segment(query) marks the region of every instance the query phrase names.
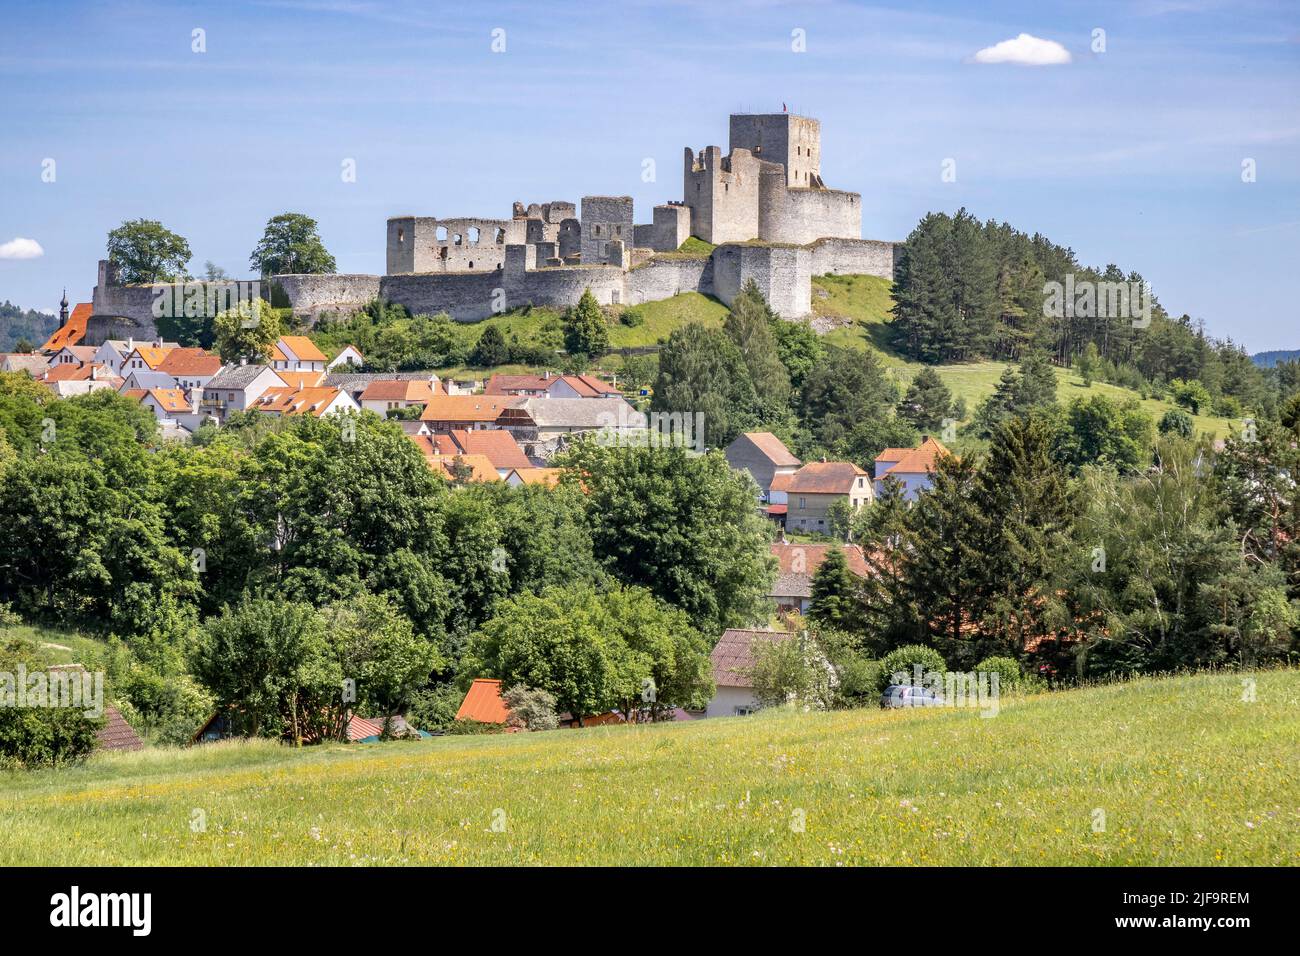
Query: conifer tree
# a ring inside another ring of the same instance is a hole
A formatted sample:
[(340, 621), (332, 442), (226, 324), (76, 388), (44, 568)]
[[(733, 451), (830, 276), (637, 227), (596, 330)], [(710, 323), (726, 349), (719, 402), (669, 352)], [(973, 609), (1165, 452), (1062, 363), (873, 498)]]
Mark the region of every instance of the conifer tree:
[(906, 394), (898, 407), (899, 416), (921, 431), (933, 432), (941, 427), (943, 420), (951, 415), (953, 395), (933, 368), (925, 366), (916, 375), (909, 384)]

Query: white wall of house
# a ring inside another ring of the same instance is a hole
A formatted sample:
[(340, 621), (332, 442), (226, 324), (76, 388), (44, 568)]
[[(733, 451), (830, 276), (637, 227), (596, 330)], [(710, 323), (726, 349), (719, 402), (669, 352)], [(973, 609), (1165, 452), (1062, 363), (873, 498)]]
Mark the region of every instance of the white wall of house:
[[(932, 483), (932, 476), (928, 473), (907, 473), (901, 474), (891, 471), (890, 476), (898, 480), (902, 486), (905, 500), (914, 500), (920, 492), (929, 489)], [(875, 484), (875, 491), (878, 496), (883, 493), (883, 479), (876, 479)]]
[(715, 694), (708, 704), (705, 713), (706, 717), (719, 717), (734, 716), (738, 715), (738, 709), (750, 711), (758, 710), (758, 703), (751, 687), (735, 687), (718, 685)]

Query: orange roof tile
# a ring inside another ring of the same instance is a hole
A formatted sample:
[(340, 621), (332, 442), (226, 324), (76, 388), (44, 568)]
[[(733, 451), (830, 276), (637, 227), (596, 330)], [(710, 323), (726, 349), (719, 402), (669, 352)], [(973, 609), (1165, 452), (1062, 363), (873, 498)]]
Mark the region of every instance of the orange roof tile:
[[(810, 462), (792, 474), (781, 489), (791, 493), (834, 494), (849, 494), (854, 487), (857, 477), (869, 477), (867, 472), (852, 462)], [(776, 488), (775, 480), (772, 487)]]
[(474, 455), (482, 455), (488, 458), (496, 469), (529, 467), (531, 463), (512, 434), (504, 430), (481, 430), (452, 430), (451, 437), (462, 453)]
[(421, 417), (421, 421), (474, 422), (494, 422), (505, 409), (517, 407), (523, 403), (524, 398), (515, 396), (470, 396), (436, 396), (427, 403)]
[(93, 303), (78, 303), (70, 314), (68, 320), (55, 331), (41, 348), (41, 351), (57, 351), (65, 346), (78, 344), (85, 336), (88, 320), (93, 313)]
[(470, 719), (485, 723), (505, 723), (511, 714), (501, 697), (501, 681), (492, 679), (474, 679), (454, 719)]
[(559, 378), (553, 376), (502, 374), (498, 373), (490, 376), (486, 385), (484, 395), (507, 395), (517, 391), (544, 391)]
[(326, 376), (324, 371), (299, 371), (275, 370), (275, 374), (290, 387), (312, 388), (321, 386)]
[[(902, 449), (886, 449), (886, 452), (902, 452), (895, 463), (881, 473), (880, 477), (891, 474), (923, 474), (934, 470), (939, 457), (951, 453), (938, 440), (930, 436), (925, 436), (921, 444), (916, 448)], [(887, 462), (896, 460), (891, 457), (883, 457), (885, 452), (875, 460)]]
[(525, 468), (515, 468), (509, 473), (517, 476), (524, 485), (543, 485), (549, 487), (557, 486), (566, 469), (553, 467), (527, 467)]
[(339, 389), (330, 387), (311, 387), (303, 388), (284, 387), (267, 389), (252, 406), (255, 410), (283, 415), (308, 414), (319, 418), (331, 404), (341, 393)]
[(161, 365), (173, 348), (162, 346), (139, 345), (135, 347), (132, 353), (126, 357), (129, 362), (132, 355), (138, 355), (148, 368), (152, 370), (158, 370)]
[(201, 348), (179, 347), (170, 350), (156, 369), (176, 377), (184, 375), (193, 376), (215, 376), (222, 366), (220, 357)]
[[(618, 388), (593, 376), (585, 375), (565, 375), (560, 378), (578, 393), (579, 397), (593, 397), (620, 396), (621, 392)], [(555, 378), (549, 384), (554, 384)]]
[(286, 346), (299, 361), (317, 361), (322, 362), (326, 361), (326, 357), (315, 345), (310, 339), (304, 336), (282, 336), (276, 344), (276, 350), (280, 351), (282, 358), (287, 359), (280, 346)]
[(371, 382), (361, 395), (361, 401), (393, 401), (424, 402), (434, 397), (436, 393), (429, 382), (425, 380), (377, 380)]
[(192, 412), (192, 407), (183, 390), (178, 388), (168, 389), (155, 388), (147, 390), (149, 393), (165, 412)]

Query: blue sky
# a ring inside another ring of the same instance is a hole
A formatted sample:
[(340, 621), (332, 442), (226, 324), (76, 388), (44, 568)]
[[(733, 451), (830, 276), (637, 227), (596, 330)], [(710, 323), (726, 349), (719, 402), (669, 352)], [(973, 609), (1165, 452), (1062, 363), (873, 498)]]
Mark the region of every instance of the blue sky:
[[(652, 204), (681, 197), (682, 147), (726, 146), (728, 112), (791, 110), (821, 118), (826, 184), (863, 193), (864, 236), (902, 240), (926, 211), (966, 208), (1071, 246), (1085, 264), (1116, 263), (1146, 276), (1166, 309), (1203, 319), (1210, 332), (1257, 350), (1300, 346), (1294, 281), (1300, 264), (1300, 5), (1292, 0), (862, 4), (837, 0), (791, 4), (758, 0), (576, 3), (317, 0), (85, 3), (0, 1), (0, 299), (50, 310), (65, 284), (73, 301), (88, 300), (107, 232), (126, 218), (153, 217), (189, 239), (197, 272), (210, 259), (240, 277), (268, 217), (288, 209), (312, 215), (342, 272), (383, 272), (385, 218), (400, 214), (507, 217), (512, 203), (631, 193), (645, 222)], [(1064, 46), (1071, 62), (1042, 66), (977, 62), (977, 52), (1024, 33)], [(14, 238), (35, 239), (44, 254), (16, 259)], [(191, 52), (194, 29), (205, 30), (207, 53)], [(356, 183), (342, 182), (343, 160), (356, 160)], [(956, 160), (956, 182), (941, 181), (944, 159)], [(1255, 160), (1256, 182), (1242, 183), (1242, 161)], [(645, 158), (656, 160), (656, 182), (641, 181)], [(42, 182), (43, 160), (55, 159), (55, 182)], [(806, 52), (791, 50), (794, 30), (804, 30)], [(505, 30), (505, 52), (491, 51), (496, 29)], [(1091, 50), (1097, 28), (1105, 30), (1105, 52)]]

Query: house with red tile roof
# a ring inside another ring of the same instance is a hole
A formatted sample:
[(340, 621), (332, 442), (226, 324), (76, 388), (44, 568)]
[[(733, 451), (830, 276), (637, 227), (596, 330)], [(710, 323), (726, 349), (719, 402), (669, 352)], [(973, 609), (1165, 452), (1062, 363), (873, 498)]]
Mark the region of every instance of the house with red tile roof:
[(543, 394), (550, 398), (622, 398), (622, 393), (619, 388), (596, 377), (585, 375), (565, 375), (553, 378)]
[(274, 371), (305, 372), (325, 372), (327, 358), (306, 336), (283, 336), (271, 347), (270, 366)]
[(923, 436), (921, 443), (916, 448), (886, 448), (876, 458), (874, 464), (874, 490), (877, 495), (881, 493), (885, 477), (891, 477), (902, 483), (905, 500), (913, 500), (922, 491), (929, 488), (932, 482), (932, 476), (939, 458), (950, 453), (943, 444), (931, 436)]
[(267, 388), (251, 406), (253, 410), (278, 416), (309, 415), (318, 418), (345, 412), (360, 412), (359, 407), (346, 392), (331, 387), (298, 387), (285, 386)]
[(762, 502), (774, 504), (786, 504), (785, 492), (772, 492), (772, 483), (776, 475), (791, 475), (803, 463), (789, 451), (779, 438), (770, 432), (748, 432), (740, 435), (725, 449), (724, 455), (733, 469), (746, 471), (758, 486)]
[(763, 629), (726, 629), (710, 655), (716, 691), (705, 711), (705, 717), (740, 716), (752, 713), (760, 707), (753, 690), (752, 670), (755, 663), (755, 646), (762, 642), (778, 642), (793, 639), (797, 636), (792, 632)]
[(126, 389), (122, 394), (127, 397), (135, 399), (151, 410), (160, 421), (185, 419), (181, 424), (192, 424), (192, 420), (196, 413), (186, 392), (178, 388), (154, 388), (150, 389)]
[(204, 349), (193, 347), (177, 347), (168, 352), (156, 370), (172, 376), (178, 387), (187, 390), (201, 390), (221, 371), (222, 363), (219, 356)]
[(417, 405), (422, 408), (437, 394), (431, 382), (423, 379), (407, 380), (387, 380), (379, 379), (369, 383), (362, 392), (359, 400), (362, 409), (372, 411), (383, 417), (389, 412)]
[(505, 477), (506, 483), (513, 488), (525, 485), (541, 485), (548, 488), (557, 486), (566, 469), (554, 467), (529, 467), (511, 469)]
[(497, 427), (497, 421), (505, 410), (521, 406), (526, 399), (516, 396), (486, 395), (458, 395), (436, 396), (428, 401), (420, 420), (428, 423), (432, 432), (448, 432), (454, 429), (477, 429)]
[(843, 550), (850, 573), (865, 578), (870, 572), (862, 547), (852, 544), (823, 543), (815, 544), (793, 543), (784, 540), (770, 544), (770, 552), (778, 561), (777, 575), (769, 594), (780, 610), (796, 610), (806, 614), (811, 604), (813, 578), (831, 550)]
[(508, 431), (480, 429), (476, 430), (455, 429), (447, 433), (434, 433), (427, 436), (439, 455), (482, 455), (490, 461), (500, 478), (504, 478), (514, 469), (531, 467), (531, 463), (512, 434)]
[(787, 499), (786, 528), (793, 531), (825, 533), (829, 531), (828, 513), (834, 502), (843, 501), (854, 511), (871, 503), (874, 497), (870, 474), (852, 462), (830, 462), (824, 461), (807, 463), (792, 473), (778, 475), (773, 479), (771, 491), (785, 494)]
[(541, 375), (521, 374), (493, 374), (488, 380), (484, 389), (484, 395), (505, 396), (540, 397), (545, 395), (547, 390), (556, 378), (549, 370)]
[[(86, 334), (88, 321), (93, 313), (93, 303), (78, 303), (67, 320), (53, 333), (41, 347), (40, 351), (47, 353), (54, 353), (67, 346), (80, 344)], [(64, 302), (66, 307), (66, 295)]]

